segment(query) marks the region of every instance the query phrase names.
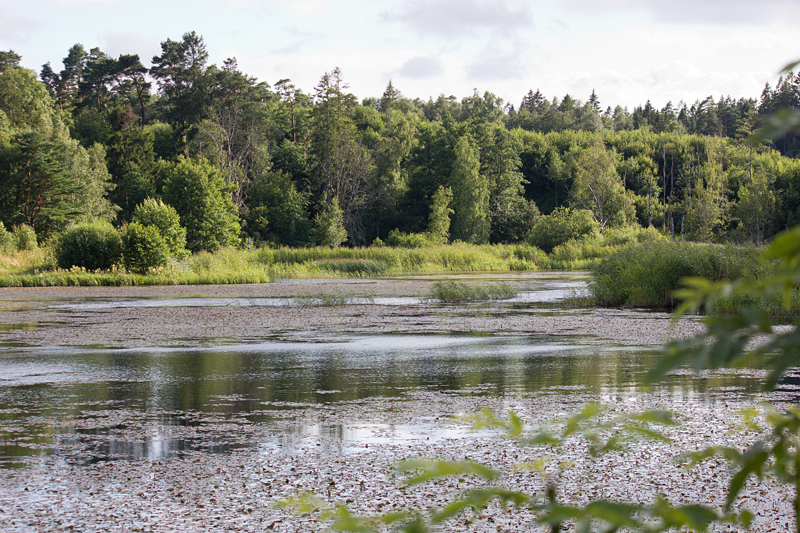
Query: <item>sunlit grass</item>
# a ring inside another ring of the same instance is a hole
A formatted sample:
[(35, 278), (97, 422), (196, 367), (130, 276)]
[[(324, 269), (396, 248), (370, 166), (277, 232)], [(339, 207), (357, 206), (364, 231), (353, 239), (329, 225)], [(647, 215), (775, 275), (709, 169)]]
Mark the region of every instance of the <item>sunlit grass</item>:
[(426, 299), (430, 301), (435, 301), (449, 303), (456, 303), (474, 301), (482, 301), (508, 299), (516, 297), (518, 293), (514, 288), (506, 284), (499, 284), (476, 286), (454, 281), (444, 281), (434, 283)]

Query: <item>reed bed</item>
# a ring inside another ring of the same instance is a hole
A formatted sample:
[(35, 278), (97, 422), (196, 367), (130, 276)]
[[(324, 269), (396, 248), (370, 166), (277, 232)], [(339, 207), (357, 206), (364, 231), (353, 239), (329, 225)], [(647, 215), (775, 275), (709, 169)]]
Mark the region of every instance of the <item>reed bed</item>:
[[(590, 284), (590, 290), (598, 305), (673, 308), (679, 303), (674, 296), (675, 291), (682, 287), (682, 279), (689, 277), (701, 277), (714, 281), (733, 280), (761, 277), (770, 271), (771, 266), (761, 261), (763, 248), (752, 246), (720, 245), (692, 243), (653, 242), (622, 247), (599, 260), (593, 268), (593, 280)], [(727, 305), (736, 306), (736, 302), (732, 300)]]

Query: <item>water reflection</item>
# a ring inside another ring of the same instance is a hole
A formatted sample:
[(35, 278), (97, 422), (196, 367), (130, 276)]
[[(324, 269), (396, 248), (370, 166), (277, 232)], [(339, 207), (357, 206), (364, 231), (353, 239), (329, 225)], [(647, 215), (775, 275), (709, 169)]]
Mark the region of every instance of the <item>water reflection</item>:
[[(403, 403), (412, 391), (454, 391), (459, 394), (500, 396), (522, 393), (568, 397), (576, 392), (593, 394), (609, 401), (624, 401), (641, 389), (640, 376), (654, 362), (654, 353), (641, 349), (591, 345), (579, 338), (490, 337), (463, 335), (384, 335), (380, 336), (334, 336), (319, 342), (270, 342), (209, 348), (154, 349), (6, 349), (0, 353), (0, 364), (5, 371), (0, 379), (0, 464), (12, 464), (19, 456), (55, 453), (80, 463), (122, 458), (153, 459), (176, 456), (193, 451), (221, 452), (240, 445), (237, 434), (253, 424), (281, 426), (273, 438), (262, 440), (263, 446), (298, 446), (309, 436), (340, 432), (333, 445), (345, 448), (374, 439), (442, 438), (442, 428), (433, 423), (424, 427), (368, 425), (358, 423), (314, 424), (287, 432), (282, 411), (305, 406), (338, 406), (378, 397)], [(760, 376), (744, 373), (710, 375), (701, 380), (678, 374), (657, 390), (665, 399), (702, 402), (751, 393), (759, 388)]]

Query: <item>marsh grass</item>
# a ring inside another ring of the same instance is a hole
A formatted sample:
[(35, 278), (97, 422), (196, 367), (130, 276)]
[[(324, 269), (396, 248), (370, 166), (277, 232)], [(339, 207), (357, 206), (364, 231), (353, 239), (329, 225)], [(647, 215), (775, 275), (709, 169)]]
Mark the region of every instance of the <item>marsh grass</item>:
[[(714, 281), (732, 281), (748, 277), (760, 277), (769, 272), (770, 267), (759, 259), (763, 249), (752, 246), (718, 245), (692, 243), (654, 242), (623, 247), (601, 259), (593, 268), (594, 278), (589, 287), (598, 305), (673, 308), (679, 303), (674, 296), (675, 291), (682, 287), (683, 278), (701, 277)], [(732, 299), (725, 305), (734, 306), (738, 304)]]
[(339, 293), (315, 293), (317, 294), (299, 296), (295, 297), (294, 300), (295, 304), (304, 307), (337, 307), (346, 305), (356, 303), (357, 299), (349, 297)]
[(395, 248), (384, 246), (353, 248), (294, 248), (222, 249), (213, 253), (201, 252), (182, 259), (173, 259), (168, 265), (140, 273), (133, 273), (120, 266), (104, 271), (89, 271), (78, 269), (58, 269), (49, 242), (36, 250), (0, 254), (0, 286), (153, 285), (262, 283), (274, 279), (293, 278), (383, 277), (396, 275), (442, 273), (527, 271), (547, 269), (571, 270), (589, 268), (600, 256), (611, 252), (598, 243), (566, 243), (549, 256), (539, 249), (526, 244), (508, 245), (473, 245), (461, 243), (415, 248)]
[(502, 284), (475, 286), (453, 281), (435, 282), (425, 300), (447, 303), (457, 303), (475, 301), (483, 301), (509, 299), (516, 297), (518, 293), (514, 288), (506, 284)]
[(283, 248), (259, 250), (259, 261), (269, 265), (274, 277), (301, 277), (322, 276), (333, 277), (344, 276), (375, 277), (404, 273), (519, 271), (548, 268), (548, 258), (542, 251), (530, 246), (452, 244), (419, 248), (395, 248), (384, 246), (361, 248)]

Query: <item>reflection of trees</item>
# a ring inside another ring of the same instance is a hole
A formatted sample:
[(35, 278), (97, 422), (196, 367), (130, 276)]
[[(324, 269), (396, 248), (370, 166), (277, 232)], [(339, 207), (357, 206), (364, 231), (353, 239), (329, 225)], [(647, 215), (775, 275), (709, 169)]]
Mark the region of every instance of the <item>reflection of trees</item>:
[[(576, 347), (538, 342), (521, 336), (512, 340), (492, 338), (476, 342), (403, 348), (403, 339), (386, 336), (386, 347), (369, 350), (325, 346), (316, 351), (311, 344), (292, 350), (232, 348), (215, 350), (139, 351), (96, 351), (63, 355), (79, 368), (92, 369), (83, 379), (107, 376), (108, 381), (87, 382), (53, 387), (49, 384), (15, 388), (0, 404), (0, 441), (0, 457), (5, 459), (41, 453), (15, 444), (10, 439), (25, 438), (29, 444), (59, 446), (79, 445), (89, 455), (136, 458), (173, 456), (201, 445), (203, 450), (223, 451), (226, 443), (213, 441), (213, 431), (174, 438), (167, 426), (178, 424), (206, 425), (205, 414), (224, 416), (262, 416), (271, 409), (279, 408), (268, 403), (328, 404), (335, 410), (338, 402), (350, 402), (368, 398), (399, 398), (406, 391), (428, 389), (502, 396), (517, 393), (537, 393), (569, 400), (573, 388), (580, 388), (580, 394), (602, 394), (609, 402), (622, 401), (633, 393), (647, 392), (653, 401), (667, 405), (715, 401), (731, 395), (755, 393), (760, 387), (759, 381), (746, 374), (675, 375), (657, 388), (647, 389), (638, 384), (641, 373), (651, 366), (657, 356), (654, 352), (624, 348)], [(121, 425), (77, 432), (70, 428), (72, 421), (92, 416), (92, 410), (112, 412), (116, 409), (132, 409), (141, 416), (134, 422), (121, 415)], [(55, 422), (28, 423), (32, 413)], [(55, 426), (57, 421), (65, 422), (67, 429)]]

